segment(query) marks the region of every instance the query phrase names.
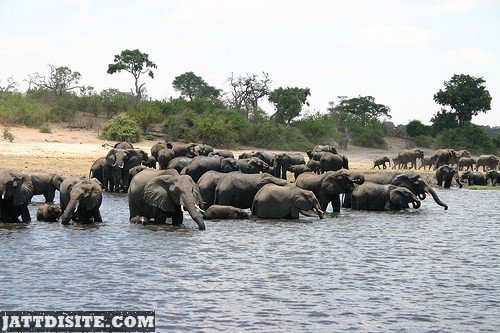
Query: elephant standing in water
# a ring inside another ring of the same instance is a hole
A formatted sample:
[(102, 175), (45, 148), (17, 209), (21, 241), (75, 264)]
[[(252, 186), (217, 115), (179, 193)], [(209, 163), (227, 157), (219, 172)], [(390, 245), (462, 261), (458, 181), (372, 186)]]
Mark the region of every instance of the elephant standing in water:
[(43, 195), (45, 199), (45, 202), (49, 203), (54, 201), (55, 191), (60, 189), (60, 185), (64, 179), (62, 176), (55, 174), (37, 173), (33, 173), (29, 175), (33, 185), (34, 191), (33, 195)]
[(226, 158), (215, 156), (211, 157), (203, 156), (196, 156), (186, 167), (181, 170), (180, 174), (189, 175), (195, 183), (200, 179), (202, 175), (208, 171), (212, 170), (220, 172), (227, 173), (238, 170), (237, 160), (233, 158)]
[(30, 202), (34, 192), (34, 188), (29, 176), (20, 172), (5, 170), (0, 171), (0, 221), (5, 222), (18, 222), (20, 216), (23, 222), (30, 222), (31, 219), (28, 207), (29, 202)]
[(392, 185), (384, 185), (367, 182), (358, 186), (352, 191), (351, 198), (351, 208), (355, 210), (371, 210), (375, 211), (390, 210), (399, 210), (409, 208), (409, 204), (411, 203), (415, 209), (420, 208), (421, 203), (419, 198), (408, 189), (404, 187)]
[(302, 189), (293, 185), (285, 186), (280, 186), (273, 184), (267, 184), (257, 192), (253, 201), (252, 210), (252, 214), (260, 218), (281, 219), (279, 218), (292, 219), (299, 219), (299, 213), (308, 216), (315, 216), (314, 211), (322, 220), (324, 211), (322, 211), (318, 200), (312, 191)]
[(300, 188), (312, 191), (315, 194), (319, 201), (321, 210), (326, 211), (328, 204), (332, 203), (333, 212), (340, 212), (340, 194), (345, 193), (350, 193), (354, 188), (356, 184), (362, 184), (364, 181), (364, 176), (361, 174), (353, 174), (348, 170), (343, 169), (336, 171), (329, 171), (320, 175), (318, 175), (311, 173), (304, 173), (299, 176), (296, 181), (296, 186)]
[(62, 182), (60, 188), (60, 205), (63, 212), (62, 217), (62, 224), (68, 224), (72, 220), (82, 223), (102, 222), (102, 218), (100, 212), (100, 208), (102, 201), (102, 184), (96, 179), (69, 177)]
[(231, 206), (223, 205), (212, 205), (204, 212), (203, 217), (206, 219), (248, 219), (249, 217), (247, 212), (243, 209)]
[(40, 206), (37, 210), (37, 220), (40, 221), (52, 222), (56, 222), (62, 214), (62, 211), (59, 205), (51, 203), (44, 203), (44, 204)]
[(450, 188), (451, 186), (452, 179), (455, 179), (456, 183), (458, 184), (459, 188), (462, 188), (462, 185), (458, 175), (458, 173), (456, 169), (446, 164), (439, 167), (436, 171), (436, 177), (438, 186), (442, 186), (445, 188)]
[(434, 189), (419, 175), (412, 174), (408, 173), (401, 174), (397, 173), (376, 173), (378, 174), (366, 175), (365, 180), (369, 182), (385, 185), (390, 184), (398, 186), (402, 186), (410, 190), (413, 194), (417, 195), (420, 200), (424, 200), (426, 197), (426, 193), (430, 194), (433, 198), (435, 202), (439, 205), (443, 207), (447, 210), (448, 206), (440, 199)]
[(141, 220), (139, 221), (154, 219), (154, 223), (165, 223), (167, 217), (172, 217), (172, 225), (181, 225), (183, 221), (183, 213), (181, 206), (185, 208), (201, 230), (205, 230), (205, 225), (202, 217), (199, 213), (203, 207), (203, 201), (197, 185), (188, 175), (179, 175), (176, 170), (167, 170), (159, 171), (151, 169), (147, 169), (140, 172), (132, 178), (128, 193), (130, 216), (131, 221)]

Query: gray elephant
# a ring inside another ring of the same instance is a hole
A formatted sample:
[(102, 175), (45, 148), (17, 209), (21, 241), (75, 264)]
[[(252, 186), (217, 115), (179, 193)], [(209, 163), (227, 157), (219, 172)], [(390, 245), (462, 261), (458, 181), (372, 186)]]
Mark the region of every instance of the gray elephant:
[(342, 169), (337, 171), (329, 171), (320, 175), (309, 173), (301, 174), (297, 179), (295, 185), (300, 188), (312, 191), (318, 199), (322, 211), (326, 211), (328, 204), (331, 203), (334, 212), (340, 212), (340, 194), (345, 193), (350, 193), (354, 188), (356, 184), (362, 184), (364, 181), (364, 176), (361, 174), (354, 174), (345, 169)]
[[(123, 149), (113, 148), (108, 153), (106, 157), (106, 164), (104, 168), (104, 188), (108, 191), (120, 192), (121, 191), (126, 192), (128, 188), (128, 171), (134, 167), (142, 164), (148, 160), (148, 154), (144, 151), (140, 149)], [(110, 174), (110, 178), (105, 177)]]
[(467, 180), (469, 186), (474, 185), (486, 186), (487, 182), (486, 178), (484, 174), (480, 172), (475, 172), (468, 170), (470, 171), (465, 171), (460, 178), (463, 181)]
[(263, 172), (269, 172), (269, 165), (258, 157), (255, 156), (247, 159), (241, 159), (235, 160), (237, 164), (238, 168), (242, 173), (253, 174)]
[(309, 159), (309, 160), (306, 165), (311, 169), (311, 171), (317, 174), (319, 174), (321, 173), (321, 169), (319, 161), (317, 161), (313, 159)]
[(382, 169), (380, 167), (381, 165), (383, 169), (385, 169), (387, 168), (386, 163), (390, 166), (390, 160), (388, 157), (384, 156), (385, 157), (378, 158), (374, 160), (373, 170), (376, 166), (378, 169)]
[(119, 149), (134, 149), (133, 145), (129, 142), (125, 141), (121, 142), (119, 142), (114, 145), (114, 148)]
[(424, 152), (420, 149), (416, 148), (414, 149), (409, 149), (401, 150), (398, 155), (398, 161), (400, 166), (405, 169), (408, 167), (408, 163), (410, 163), (410, 168), (416, 169), (417, 167), (417, 159), (420, 159), (422, 161), (424, 157)]
[(203, 219), (200, 213), (203, 208), (203, 201), (197, 185), (188, 175), (179, 175), (176, 170), (160, 170), (147, 169), (140, 172), (132, 178), (128, 193), (130, 220), (152, 220), (157, 224), (162, 224), (166, 222), (167, 217), (171, 217), (172, 221), (172, 225), (181, 225), (183, 222), (183, 212), (181, 206), (184, 207), (198, 226), (200, 230), (205, 230), (205, 225)]
[(290, 169), (288, 170), (294, 174), (294, 179), (296, 182), (297, 177), (301, 174), (307, 172), (312, 172), (308, 165), (304, 164), (300, 164), (298, 165), (294, 165), (290, 166)]
[(491, 182), (491, 186), (496, 186), (496, 184), (500, 182), (500, 174), (498, 171), (494, 170), (489, 170), (488, 172), (487, 170), (485, 177), (487, 181), (487, 183), (489, 179)]
[(157, 161), (159, 160), (158, 155), (158, 154), (161, 150), (165, 148), (169, 149), (173, 148), (173, 145), (170, 143), (162, 141), (155, 143), (151, 148), (150, 153), (151, 151), (151, 156), (153, 156)]
[(212, 170), (225, 173), (238, 170), (237, 160), (233, 158), (226, 158), (215, 156), (210, 157), (204, 156), (196, 156), (186, 167), (181, 170), (180, 174), (188, 175), (192, 178), (194, 182), (197, 182), (204, 173), (208, 171)]
[(307, 150), (306, 153), (310, 160), (315, 160), (319, 162), (320, 161), (322, 156), (323, 156), (325, 152), (323, 151), (315, 151)]
[(43, 195), (45, 199), (45, 202), (53, 202), (55, 197), (55, 192), (60, 189), (60, 185), (64, 179), (63, 177), (57, 174), (35, 173), (29, 174), (34, 190), (33, 195)]
[(0, 173), (0, 221), (7, 222), (19, 222), (18, 218), (21, 217), (22, 222), (30, 222), (31, 219), (28, 207), (34, 192), (34, 188), (30, 178), (28, 175), (17, 171), (7, 170), (2, 170)]
[(476, 165), (476, 160), (470, 157), (460, 157), (458, 161), (458, 170), (463, 170), (465, 166), (466, 169), (464, 170), (473, 170), (473, 167), (475, 163)]
[(432, 166), (436, 165), (435, 164), (435, 162), (436, 156), (434, 155), (432, 156), (425, 156), (421, 163), (421, 165), (417, 168), (419, 169), (424, 168), (425, 171), (426, 169), (427, 165), (428, 166), (428, 170), (430, 170)]
[(59, 205), (51, 203), (44, 203), (44, 204), (40, 206), (37, 210), (37, 220), (39, 221), (52, 222), (56, 222), (62, 214), (62, 211)]
[(410, 202), (415, 209), (420, 208), (421, 203), (419, 198), (408, 189), (404, 187), (392, 185), (384, 185), (367, 182), (356, 187), (352, 192), (351, 197), (352, 209), (357, 210), (369, 210), (373, 211), (396, 210), (408, 209)]
[(216, 150), (218, 151), (214, 151), (208, 154), (208, 156), (218, 156), (228, 158), (235, 158), (234, 154), (232, 151), (226, 150)]
[(391, 158), (392, 164), (392, 169), (396, 169), (396, 168), (400, 169), (401, 167), (401, 165), (399, 163), (399, 157), (397, 156), (395, 156)]
[(339, 153), (338, 152), (336, 148), (334, 146), (330, 145), (316, 145), (313, 150), (313, 152), (329, 152), (335, 154)]
[(184, 168), (192, 162), (193, 158), (189, 157), (184, 157), (180, 156), (182, 157), (174, 157), (168, 164), (167, 169), (174, 169), (178, 172), (180, 173)]
[(390, 184), (398, 186), (402, 186), (408, 189), (418, 196), (420, 200), (424, 200), (426, 198), (426, 194), (430, 194), (433, 198), (436, 203), (441, 206), (446, 210), (448, 209), (448, 205), (441, 201), (441, 200), (435, 191), (421, 176), (421, 175), (409, 173), (390, 173), (382, 172), (380, 173), (372, 174), (368, 174), (364, 177), (366, 181), (384, 185)]
[(246, 174), (239, 172), (232, 172), (218, 182), (215, 193), (215, 204), (224, 205), (228, 205), (244, 209), (251, 208), (254, 197), (260, 188), (267, 184), (273, 183), (282, 186), (288, 185), (287, 181), (273, 176), (267, 173), (253, 174)]
[(436, 169), (440, 166), (446, 164), (450, 165), (451, 164), (455, 163), (455, 161), (458, 161), (458, 156), (455, 150), (451, 149), (438, 149), (435, 153), (434, 155), (435, 159), (434, 169)]
[[(89, 178), (95, 178), (101, 182), (106, 189), (107, 190), (109, 190), (109, 187), (106, 188), (106, 185), (105, 178), (107, 182), (108, 180), (112, 183), (111, 174), (111, 168), (106, 168), (106, 157), (101, 157), (97, 159), (96, 159), (92, 165), (89, 172)], [(108, 172), (108, 173), (105, 177), (104, 172)]]
[(496, 170), (499, 164), (499, 159), (497, 156), (493, 155), (480, 155), (477, 160), (475, 171), (478, 171), (479, 167), (482, 167), (484, 172), (488, 170)]
[(72, 220), (81, 223), (93, 223), (102, 222), (102, 218), (100, 212), (100, 208), (102, 201), (102, 184), (95, 178), (90, 179), (86, 178), (68, 177), (61, 183), (60, 192), (60, 207), (63, 212), (61, 220), (62, 224), (68, 224)]
[(321, 172), (334, 171), (340, 170), (341, 169), (348, 169), (348, 160), (346, 156), (344, 155), (334, 154), (329, 152), (325, 152), (322, 156), (320, 160), (320, 166)]
[(197, 184), (199, 188), (202, 198), (204, 202), (204, 208), (207, 209), (214, 204), (215, 200), (215, 195), (216, 187), (219, 181), (231, 173), (225, 173), (214, 171), (208, 171), (198, 180)]
[(260, 218), (275, 219), (299, 219), (299, 212), (306, 216), (314, 216), (314, 211), (322, 219), (324, 214), (316, 197), (312, 191), (302, 189), (293, 185), (285, 186), (280, 186), (273, 184), (267, 184), (256, 193), (251, 210), (252, 214)]
[(462, 189), (462, 185), (460, 180), (458, 174), (457, 170), (453, 167), (449, 165), (446, 164), (441, 166), (436, 170), (436, 173), (437, 185), (446, 188), (450, 188), (452, 180), (455, 179), (456, 182), (460, 189), (461, 187)]
[(197, 145), (196, 143), (184, 143), (182, 144), (176, 144), (172, 147), (173, 151), (174, 149), (175, 157), (188, 157), (192, 158), (196, 156), (197, 156), (195, 149)]
[(159, 170), (164, 170), (168, 169), (168, 166), (171, 160), (175, 158), (175, 153), (173, 149), (168, 148), (164, 148), (157, 152), (157, 159), (159, 166)]
[(249, 216), (246, 210), (239, 208), (231, 206), (223, 205), (211, 205), (203, 214), (204, 219), (248, 219)]
[(287, 179), (286, 172), (290, 169), (290, 165), (305, 164), (305, 160), (301, 153), (280, 153), (275, 155), (273, 167), (274, 167), (274, 176), (281, 178), (285, 180)]
[(201, 156), (207, 156), (211, 153), (214, 152), (214, 148), (212, 146), (205, 144), (196, 144), (194, 148), (195, 152), (196, 155)]

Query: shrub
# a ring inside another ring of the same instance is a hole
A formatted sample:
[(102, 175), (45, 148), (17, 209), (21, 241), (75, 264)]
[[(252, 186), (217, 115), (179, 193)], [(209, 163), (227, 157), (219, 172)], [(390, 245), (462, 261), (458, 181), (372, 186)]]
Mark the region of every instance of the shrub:
[(434, 144), (434, 139), (429, 135), (421, 135), (413, 138), (413, 143), (415, 147), (432, 148), (433, 142)]
[(155, 141), (158, 139), (153, 135), (149, 134), (144, 136), (144, 140), (151, 141)]
[(194, 126), (194, 120), (198, 115), (194, 111), (186, 110), (182, 112), (174, 115), (168, 116), (165, 120), (163, 124), (163, 132), (165, 135), (166, 140), (173, 141), (192, 141), (189, 136), (190, 132), (189, 133), (190, 128)]
[(10, 132), (9, 128), (5, 127), (3, 130), (3, 138), (7, 140), (9, 140), (9, 142), (13, 142), (14, 138), (13, 134)]
[(43, 124), (39, 127), (39, 132), (42, 133), (52, 133), (51, 129), (50, 128), (47, 123)]
[(332, 117), (327, 115), (322, 115), (318, 113), (315, 114), (300, 120), (291, 123), (291, 126), (300, 130), (307, 139), (312, 142), (328, 142), (336, 140), (340, 138), (339, 132), (337, 130), (338, 124)]
[(464, 149), (476, 154), (495, 153), (495, 145), (490, 135), (489, 135), (479, 126), (468, 122), (457, 128), (446, 129), (437, 136), (434, 144), (435, 148), (452, 148), (457, 150)]
[(41, 123), (46, 123), (49, 119), (50, 111), (48, 107), (19, 93), (12, 93), (14, 94), (4, 95), (0, 100), (0, 122), (7, 125), (16, 125), (37, 126)]
[(405, 128), (407, 135), (413, 138), (420, 136), (427, 136), (431, 134), (432, 130), (431, 126), (428, 126), (422, 123), (421, 121), (417, 120), (411, 120), (405, 127)]
[(104, 124), (101, 130), (100, 137), (104, 139), (118, 141), (139, 142), (141, 134), (141, 130), (138, 124), (125, 113), (120, 114), (115, 116), (108, 121)]
[(143, 133), (147, 132), (151, 125), (157, 123), (161, 123), (165, 118), (161, 111), (159, 107), (153, 103), (147, 102), (142, 102), (140, 105), (140, 111), (133, 110), (129, 110), (127, 113), (130, 118), (134, 119), (141, 129), (142, 129)]

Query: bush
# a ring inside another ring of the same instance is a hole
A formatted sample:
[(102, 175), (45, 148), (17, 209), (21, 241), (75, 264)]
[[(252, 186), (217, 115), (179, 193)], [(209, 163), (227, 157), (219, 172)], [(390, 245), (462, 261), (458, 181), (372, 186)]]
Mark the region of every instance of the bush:
[(47, 125), (49, 124), (42, 124), (39, 128), (39, 132), (42, 133), (52, 133), (52, 132), (49, 126)]
[(132, 143), (140, 141), (141, 134), (141, 130), (138, 124), (125, 113), (120, 114), (115, 116), (108, 121), (104, 124), (101, 130), (100, 137), (104, 139), (118, 141), (127, 141)]
[(198, 115), (194, 111), (188, 110), (183, 111), (183, 112), (167, 117), (163, 124), (163, 132), (167, 141), (192, 141), (189, 136), (190, 132), (189, 133), (190, 128), (194, 126), (194, 120)]
[(291, 122), (291, 126), (300, 130), (307, 139), (312, 142), (330, 142), (336, 140), (338, 141), (340, 137), (339, 133), (337, 130), (338, 125), (336, 121), (331, 117), (327, 115), (322, 115), (318, 113), (292, 123)]
[(3, 138), (7, 140), (9, 140), (9, 142), (13, 142), (14, 138), (13, 134), (11, 133), (9, 128), (5, 127), (3, 130)]
[(452, 148), (458, 150), (465, 149), (475, 154), (495, 154), (495, 144), (490, 136), (479, 126), (468, 122), (459, 127), (448, 129), (443, 131), (437, 136), (434, 144), (435, 148)]
[(134, 119), (136, 123), (137, 123), (144, 133), (148, 131), (151, 125), (157, 123), (161, 123), (165, 118), (161, 111), (159, 107), (153, 103), (147, 102), (142, 102), (140, 105), (140, 111), (133, 110), (129, 110), (127, 113), (130, 118)]
[(19, 93), (12, 93), (14, 94), (5, 95), (0, 98), (0, 122), (6, 125), (23, 125), (32, 127), (37, 126), (41, 123), (46, 123), (49, 119), (50, 111), (47, 106), (36, 101), (30, 99)]
[(431, 134), (432, 130), (431, 126), (424, 125), (421, 121), (417, 120), (411, 120), (405, 127), (407, 135), (413, 138), (421, 136), (427, 136)]
[(413, 138), (413, 143), (415, 147), (432, 148), (434, 141), (434, 139), (429, 135), (421, 135)]

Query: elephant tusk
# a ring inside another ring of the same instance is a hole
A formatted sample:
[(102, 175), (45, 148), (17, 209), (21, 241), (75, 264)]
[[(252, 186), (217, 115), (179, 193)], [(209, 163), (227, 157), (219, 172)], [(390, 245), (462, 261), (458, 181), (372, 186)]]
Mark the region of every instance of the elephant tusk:
[(181, 212), (182, 212), (186, 211), (184, 209), (184, 207), (181, 203), (180, 208)]
[(196, 209), (198, 209), (200, 212), (205, 213), (205, 210), (201, 209), (202, 208), (197, 205), (195, 205)]
[(5, 199), (5, 193), (6, 192), (2, 193), (2, 200)]

